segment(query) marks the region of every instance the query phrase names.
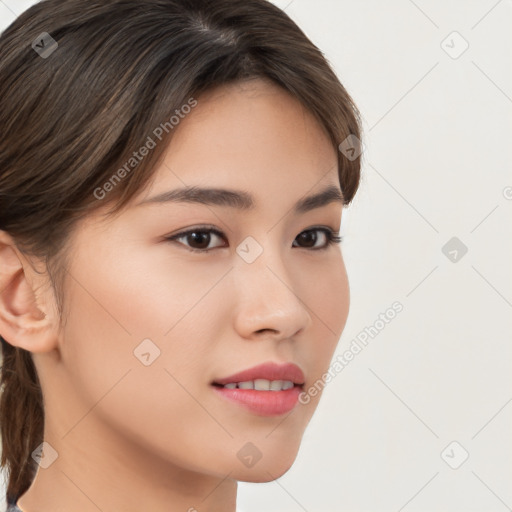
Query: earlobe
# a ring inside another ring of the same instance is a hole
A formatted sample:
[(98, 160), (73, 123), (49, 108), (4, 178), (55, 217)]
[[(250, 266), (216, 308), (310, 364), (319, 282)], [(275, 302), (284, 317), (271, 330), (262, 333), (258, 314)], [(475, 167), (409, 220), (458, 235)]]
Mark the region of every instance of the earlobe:
[(0, 335), (13, 346), (17, 346), (31, 352), (45, 352), (54, 349), (57, 342), (56, 331), (56, 319), (54, 309), (50, 307), (53, 296), (50, 290), (39, 297), (40, 301), (38, 306), (36, 296), (41, 287), (40, 283), (44, 276), (37, 273), (32, 268), (17, 247), (12, 237), (4, 231), (0, 230)]

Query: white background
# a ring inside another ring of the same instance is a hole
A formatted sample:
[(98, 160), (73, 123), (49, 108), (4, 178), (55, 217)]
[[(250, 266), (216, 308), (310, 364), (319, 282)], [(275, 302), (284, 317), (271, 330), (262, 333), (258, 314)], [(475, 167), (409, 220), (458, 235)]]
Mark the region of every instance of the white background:
[[(239, 507), (246, 512), (388, 512), (464, 511), (501, 512), (512, 508), (512, 335), (512, 199), (512, 122), (512, 4), (510, 0), (389, 0), (275, 0), (322, 50), (362, 112), (364, 124), (363, 180), (353, 205), (343, 213), (343, 250), (351, 287), (351, 311), (337, 353), (342, 355), (356, 336), (374, 323), (396, 300), (404, 307), (326, 387), (317, 412), (307, 430), (295, 465), (279, 480), (265, 484), (239, 483)], [(1, 30), (34, 1), (0, 0)], [(452, 262), (441, 249), (454, 236), (467, 247), (467, 253), (451, 253)], [(447, 464), (457, 465), (465, 452), (470, 456), (457, 470)]]

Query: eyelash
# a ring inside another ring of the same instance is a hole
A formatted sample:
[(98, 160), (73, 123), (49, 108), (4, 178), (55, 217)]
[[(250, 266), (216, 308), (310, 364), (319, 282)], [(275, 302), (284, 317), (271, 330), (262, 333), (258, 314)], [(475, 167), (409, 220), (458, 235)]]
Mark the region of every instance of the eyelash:
[[(314, 227), (303, 231), (299, 234), (317, 231), (321, 231), (325, 233), (327, 237), (327, 240), (324, 246), (319, 248), (311, 248), (312, 251), (320, 251), (325, 250), (334, 244), (339, 244), (343, 241), (343, 237), (338, 233), (329, 228), (319, 227)], [(194, 233), (212, 233), (216, 235), (220, 238), (225, 238), (223, 233), (212, 227), (200, 226), (202, 227), (193, 228), (165, 238), (168, 241), (174, 241), (188, 236)], [(186, 246), (187, 249), (192, 252), (202, 253), (206, 253), (218, 248), (218, 247), (207, 249), (199, 249)], [(305, 247), (303, 248), (307, 249), (309, 248)]]

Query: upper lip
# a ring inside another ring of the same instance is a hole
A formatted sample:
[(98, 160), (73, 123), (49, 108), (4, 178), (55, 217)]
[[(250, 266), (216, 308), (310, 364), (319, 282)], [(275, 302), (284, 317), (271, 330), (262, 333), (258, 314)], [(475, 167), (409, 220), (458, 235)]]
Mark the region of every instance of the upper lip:
[(279, 364), (272, 362), (267, 362), (221, 379), (215, 379), (213, 383), (223, 385), (230, 383), (234, 383), (252, 381), (257, 379), (276, 380), (292, 381), (294, 384), (303, 385), (305, 380), (304, 374), (300, 368), (295, 364), (291, 363)]

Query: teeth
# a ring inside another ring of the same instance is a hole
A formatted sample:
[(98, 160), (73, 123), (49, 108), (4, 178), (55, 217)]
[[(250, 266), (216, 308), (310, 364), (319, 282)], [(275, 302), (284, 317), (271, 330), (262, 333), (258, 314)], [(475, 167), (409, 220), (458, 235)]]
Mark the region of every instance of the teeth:
[(254, 380), (254, 389), (263, 391), (267, 391), (270, 390), (270, 381), (265, 379), (258, 379)]
[(282, 389), (283, 389), (283, 381), (281, 380), (278, 380), (274, 381), (270, 381), (269, 385), (269, 389), (273, 391), (278, 391)]
[(293, 381), (289, 381), (277, 380), (272, 381), (265, 379), (256, 379), (253, 381), (249, 381), (234, 383), (230, 383), (222, 386), (229, 389), (233, 389), (237, 388), (242, 389), (252, 389), (260, 391), (278, 391), (290, 389), (294, 387)]

